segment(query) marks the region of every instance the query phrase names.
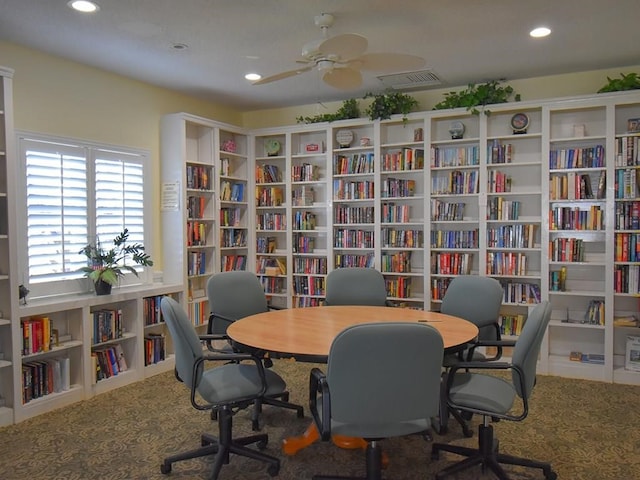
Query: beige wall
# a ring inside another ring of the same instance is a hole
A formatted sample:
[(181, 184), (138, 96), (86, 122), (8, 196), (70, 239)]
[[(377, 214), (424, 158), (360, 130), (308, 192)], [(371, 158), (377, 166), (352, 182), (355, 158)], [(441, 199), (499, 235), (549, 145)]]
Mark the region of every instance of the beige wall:
[[(295, 124), (297, 115), (310, 116), (337, 110), (342, 102), (327, 103), (328, 110), (319, 111), (316, 104), (287, 108), (245, 112), (203, 101), (98, 69), (9, 43), (0, 41), (0, 65), (14, 69), (14, 119), (16, 129), (145, 149), (151, 152), (153, 184), (157, 186), (153, 192), (153, 205), (159, 205), (160, 149), (159, 126), (161, 117), (167, 113), (186, 112), (203, 117), (250, 128), (260, 128)], [(635, 66), (573, 74), (550, 76), (508, 82), (524, 100), (530, 100), (595, 93), (606, 81), (607, 76), (616, 77), (622, 72), (640, 71), (640, 66)], [(428, 110), (443, 98), (443, 93), (453, 88), (410, 93), (420, 102), (420, 110)], [(162, 268), (162, 251), (160, 213), (157, 209), (153, 215), (155, 241), (152, 247), (158, 270)], [(363, 100), (361, 109), (367, 104)]]
[[(607, 83), (607, 77), (619, 77), (621, 73), (640, 72), (640, 65), (610, 69), (568, 74), (539, 77), (506, 82), (513, 87), (515, 92), (520, 94), (523, 101), (536, 100), (569, 96), (594, 94), (600, 88)], [(326, 109), (316, 104), (286, 108), (247, 112), (243, 114), (243, 126), (250, 128), (261, 128), (296, 124), (296, 116), (312, 116), (323, 113), (333, 113), (341, 106), (342, 102), (325, 103)], [(414, 92), (409, 93), (420, 102), (418, 110), (424, 111), (432, 109), (434, 105), (444, 99), (443, 94), (453, 90), (459, 90), (465, 86)], [(367, 106), (367, 102), (361, 99), (360, 104), (361, 112)]]

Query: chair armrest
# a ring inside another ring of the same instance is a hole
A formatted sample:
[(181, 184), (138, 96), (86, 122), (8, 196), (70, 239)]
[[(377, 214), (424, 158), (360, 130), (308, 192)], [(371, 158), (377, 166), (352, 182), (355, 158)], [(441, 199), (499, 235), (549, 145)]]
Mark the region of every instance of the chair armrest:
[(522, 421), (528, 414), (528, 399), (524, 396), (519, 396), (522, 403), (522, 412), (516, 415), (507, 413), (502, 414), (490, 411), (457, 404), (451, 397), (450, 392), (454, 382), (457, 370), (463, 369), (467, 375), (473, 375), (473, 373), (467, 373), (472, 370), (492, 370), (507, 371), (514, 370), (517, 374), (520, 391), (525, 391), (524, 378), (524, 374), (521, 368), (514, 364), (507, 362), (499, 362), (476, 361), (472, 362), (461, 362), (452, 366), (447, 374), (446, 380), (446, 397), (448, 406), (453, 409), (514, 421)]
[(503, 347), (514, 347), (516, 342), (515, 340), (477, 340), (470, 344), (467, 353), (467, 360), (470, 361), (473, 359), (474, 352), (476, 348), (481, 347), (491, 347), (489, 346), (497, 347), (497, 353), (492, 357), (488, 357), (482, 361), (489, 362), (499, 360), (503, 354)]
[[(326, 375), (318, 368), (313, 368), (310, 373), (309, 388), (309, 407), (314, 421), (318, 429), (320, 436), (323, 441), (329, 440), (331, 436), (331, 415), (329, 387), (326, 379)], [(320, 398), (322, 411), (318, 412), (318, 398)]]
[[(264, 395), (267, 389), (266, 379), (261, 359), (249, 354), (237, 353), (221, 353), (205, 352), (203, 356), (195, 361), (193, 367), (192, 378), (197, 378), (198, 371), (203, 368), (206, 362), (214, 362), (237, 363), (244, 361), (252, 361), (256, 366), (261, 382), (261, 390), (256, 394), (243, 398), (236, 399), (233, 403), (239, 403), (246, 402), (250, 403), (254, 400)], [(191, 402), (193, 407), (199, 410), (209, 410), (214, 408), (218, 405), (209, 403), (198, 403), (197, 392), (198, 385), (194, 382), (191, 386)]]

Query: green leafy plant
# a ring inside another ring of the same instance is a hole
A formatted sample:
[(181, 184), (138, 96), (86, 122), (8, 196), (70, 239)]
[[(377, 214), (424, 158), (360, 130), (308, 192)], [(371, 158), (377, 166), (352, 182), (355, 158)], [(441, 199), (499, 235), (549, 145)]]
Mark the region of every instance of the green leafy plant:
[(514, 94), (514, 89), (508, 85), (503, 86), (499, 81), (494, 80), (483, 84), (470, 84), (464, 89), (458, 92), (454, 91), (444, 93), (445, 99), (438, 103), (432, 108), (435, 110), (457, 108), (464, 107), (473, 114), (479, 114), (481, 109), (486, 115), (490, 115), (490, 110), (484, 108), (488, 105), (493, 104), (505, 103), (509, 102), (512, 96), (514, 101), (521, 101), (520, 94)]
[(636, 89), (640, 89), (640, 76), (636, 73), (629, 73), (627, 74), (621, 73), (621, 78), (613, 78), (607, 77), (608, 83), (598, 90), (597, 93), (601, 93), (632, 90)]
[(403, 114), (403, 123), (407, 121), (406, 115), (418, 106), (418, 101), (414, 98), (402, 92), (389, 91), (379, 94), (374, 94), (370, 92), (365, 94), (364, 99), (373, 98), (372, 103), (366, 108), (365, 113), (370, 120), (383, 119), (388, 119), (395, 114)]
[(88, 265), (79, 269), (89, 278), (95, 283), (102, 281), (110, 285), (115, 285), (120, 277), (124, 275), (126, 270), (138, 276), (138, 273), (133, 266), (125, 264), (125, 259), (131, 256), (132, 261), (137, 265), (146, 266), (152, 266), (153, 262), (148, 254), (145, 253), (145, 247), (141, 244), (126, 245), (129, 235), (129, 231), (125, 228), (122, 232), (115, 237), (113, 241), (113, 246), (110, 250), (105, 250), (98, 241), (88, 244), (79, 251), (80, 254), (84, 254), (88, 260)]
[(296, 117), (297, 123), (304, 123), (306, 124), (324, 122), (330, 122), (348, 119), (359, 118), (360, 114), (358, 103), (356, 99), (349, 99), (344, 101), (341, 107), (334, 113), (329, 113), (312, 116), (300, 116)]

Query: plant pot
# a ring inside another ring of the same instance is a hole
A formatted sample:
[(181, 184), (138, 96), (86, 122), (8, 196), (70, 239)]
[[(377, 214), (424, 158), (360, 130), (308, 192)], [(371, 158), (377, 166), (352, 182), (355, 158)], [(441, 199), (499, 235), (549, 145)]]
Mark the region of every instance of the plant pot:
[(94, 283), (95, 291), (96, 295), (110, 295), (112, 290), (112, 285), (108, 283), (101, 280), (98, 280), (98, 281)]

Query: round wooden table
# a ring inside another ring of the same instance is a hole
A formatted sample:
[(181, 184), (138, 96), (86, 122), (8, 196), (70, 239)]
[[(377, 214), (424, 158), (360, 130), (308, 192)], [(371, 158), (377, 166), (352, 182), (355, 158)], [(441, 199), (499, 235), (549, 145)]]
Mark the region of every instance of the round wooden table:
[[(463, 347), (478, 336), (478, 328), (472, 323), (460, 318), (435, 312), (390, 307), (368, 306), (322, 306), (316, 307), (275, 310), (243, 318), (231, 324), (227, 330), (228, 337), (237, 344), (266, 351), (277, 356), (291, 357), (303, 361), (326, 362), (333, 339), (347, 327), (358, 324), (376, 322), (423, 322), (436, 328), (440, 333), (443, 339), (445, 350), (452, 351)], [(302, 436), (283, 439), (283, 452), (291, 456), (319, 439), (319, 433), (313, 421)], [(366, 443), (363, 439), (333, 436), (333, 442), (343, 448), (366, 448)]]

